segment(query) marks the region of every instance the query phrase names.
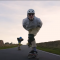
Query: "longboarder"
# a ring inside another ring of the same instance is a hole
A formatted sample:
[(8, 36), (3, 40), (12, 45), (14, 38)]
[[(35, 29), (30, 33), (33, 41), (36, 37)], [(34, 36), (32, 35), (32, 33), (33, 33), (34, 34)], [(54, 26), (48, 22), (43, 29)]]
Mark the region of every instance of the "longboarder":
[(22, 37), (18, 37), (20, 38), (17, 38), (18, 42), (18, 50), (21, 50), (20, 46), (21, 42), (22, 40), (23, 42), (23, 38)]
[(36, 46), (35, 38), (34, 38), (42, 26), (42, 22), (39, 17), (38, 19), (35, 15), (35, 11), (33, 9), (29, 9), (27, 12), (27, 16), (24, 20), (23, 18), (23, 28), (27, 30), (28, 32), (28, 45), (29, 47), (32, 46), (32, 50), (29, 52), (28, 56), (32, 56), (31, 55), (33, 56), (34, 54), (36, 57), (37, 53)]

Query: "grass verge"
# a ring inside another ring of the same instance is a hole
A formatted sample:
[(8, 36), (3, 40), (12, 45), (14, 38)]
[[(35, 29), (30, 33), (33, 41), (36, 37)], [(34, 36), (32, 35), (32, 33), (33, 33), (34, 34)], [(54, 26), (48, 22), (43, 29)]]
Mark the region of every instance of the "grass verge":
[(3, 45), (5, 46), (0, 46), (0, 49), (5, 49), (17, 47), (17, 45)]
[(16, 47), (18, 46), (9, 46), (7, 47), (0, 47), (0, 49), (6, 49)]
[(58, 48), (53, 48), (43, 47), (37, 46), (37, 49), (41, 50), (52, 53), (60, 55), (60, 49)]

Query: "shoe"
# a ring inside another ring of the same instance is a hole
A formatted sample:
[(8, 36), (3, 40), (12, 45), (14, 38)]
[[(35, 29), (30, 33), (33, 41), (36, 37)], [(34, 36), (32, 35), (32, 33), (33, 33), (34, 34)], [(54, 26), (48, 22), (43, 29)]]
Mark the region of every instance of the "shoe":
[(37, 54), (37, 51), (32, 50), (28, 53), (33, 54)]
[(28, 55), (29, 58), (34, 58), (38, 55), (37, 52), (38, 51), (31, 50)]

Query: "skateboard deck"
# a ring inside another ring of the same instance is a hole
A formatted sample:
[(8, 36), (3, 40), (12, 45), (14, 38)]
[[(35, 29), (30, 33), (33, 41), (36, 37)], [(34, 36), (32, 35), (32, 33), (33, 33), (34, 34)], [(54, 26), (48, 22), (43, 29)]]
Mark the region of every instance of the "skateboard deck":
[(35, 59), (39, 60), (39, 59), (38, 55), (30, 54), (28, 54), (28, 59)]

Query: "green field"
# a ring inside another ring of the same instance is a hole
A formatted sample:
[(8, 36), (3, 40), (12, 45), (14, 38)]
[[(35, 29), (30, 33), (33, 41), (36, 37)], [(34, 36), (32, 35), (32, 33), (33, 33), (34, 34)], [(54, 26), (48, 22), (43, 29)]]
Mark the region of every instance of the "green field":
[(13, 45), (6, 45), (0, 46), (0, 49), (6, 49), (16, 47), (19, 45), (15, 45), (11, 44)]
[(45, 51), (56, 54), (60, 55), (60, 49), (58, 48), (53, 48), (43, 47), (37, 46), (37, 49)]
[(5, 46), (7, 47), (3, 46), (5, 47), (0, 47), (0, 49), (6, 49), (16, 47), (18, 46)]

